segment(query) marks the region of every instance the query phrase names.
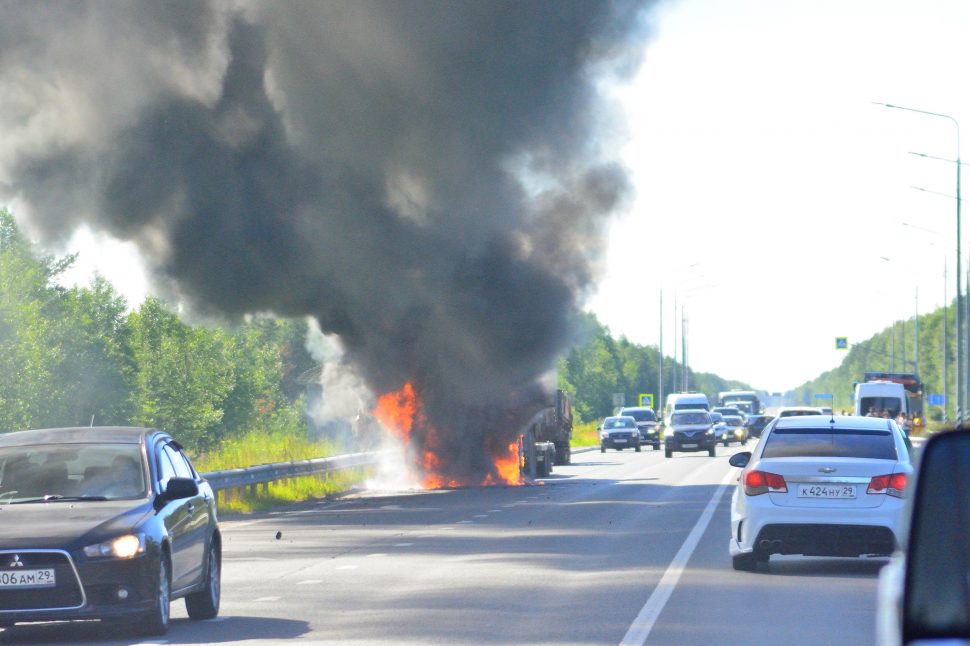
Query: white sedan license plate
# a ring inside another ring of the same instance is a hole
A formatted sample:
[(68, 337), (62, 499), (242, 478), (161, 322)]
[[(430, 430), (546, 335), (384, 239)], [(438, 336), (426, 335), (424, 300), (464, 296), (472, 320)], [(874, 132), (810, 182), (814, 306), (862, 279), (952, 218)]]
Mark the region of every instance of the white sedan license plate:
[(852, 485), (801, 484), (800, 484), (797, 490), (797, 496), (801, 498), (849, 499), (856, 499), (856, 487)]
[(696, 448), (699, 446), (695, 443), (684, 443), (683, 445), (682, 443), (682, 448)]
[(615, 443), (626, 443), (628, 439), (624, 438), (614, 438), (613, 441)]
[(51, 587), (56, 585), (55, 576), (55, 571), (52, 567), (43, 569), (16, 571), (6, 571), (0, 572), (0, 589), (25, 588)]

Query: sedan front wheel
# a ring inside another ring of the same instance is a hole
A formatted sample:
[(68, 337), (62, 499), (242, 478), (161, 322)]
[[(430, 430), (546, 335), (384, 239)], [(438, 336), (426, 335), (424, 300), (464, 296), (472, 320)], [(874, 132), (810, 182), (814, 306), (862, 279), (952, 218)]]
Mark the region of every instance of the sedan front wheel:
[(159, 560), (154, 603), (153, 608), (144, 616), (143, 627), (144, 632), (149, 635), (163, 635), (168, 631), (170, 622), (171, 591), (170, 586), (170, 571), (167, 557), (163, 552)]
[(206, 578), (204, 588), (187, 596), (185, 602), (189, 617), (194, 620), (202, 620), (211, 619), (217, 616), (219, 610), (221, 591), (221, 565), (220, 552), (214, 539), (210, 546)]

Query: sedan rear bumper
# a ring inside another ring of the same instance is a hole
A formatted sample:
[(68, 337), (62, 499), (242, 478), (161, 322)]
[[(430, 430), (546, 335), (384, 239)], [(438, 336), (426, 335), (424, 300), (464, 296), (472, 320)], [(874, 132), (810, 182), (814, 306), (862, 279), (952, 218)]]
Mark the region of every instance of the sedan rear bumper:
[(846, 509), (814, 509), (749, 506), (746, 517), (732, 517), (732, 535), (730, 549), (732, 556), (757, 551), (763, 554), (797, 554), (813, 556), (890, 555), (899, 543), (898, 531), (901, 515), (902, 501), (893, 499), (878, 507)]
[(850, 525), (802, 524), (791, 524), (787, 525), (765, 525), (752, 544), (765, 554), (854, 557), (864, 555), (889, 556), (896, 547), (896, 539), (891, 529), (883, 526)]

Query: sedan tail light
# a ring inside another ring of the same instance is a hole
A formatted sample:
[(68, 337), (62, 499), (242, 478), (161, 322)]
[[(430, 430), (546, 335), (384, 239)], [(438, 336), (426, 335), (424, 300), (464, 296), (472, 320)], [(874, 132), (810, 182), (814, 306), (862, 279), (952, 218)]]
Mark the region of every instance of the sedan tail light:
[(746, 473), (744, 480), (744, 490), (746, 495), (753, 496), (759, 495), (770, 492), (780, 493), (784, 493), (788, 491), (786, 482), (783, 476), (777, 474), (754, 470)]
[(904, 473), (896, 473), (894, 474), (881, 475), (872, 477), (867, 490), (867, 494), (884, 494), (899, 498), (903, 497), (907, 482), (907, 475)]

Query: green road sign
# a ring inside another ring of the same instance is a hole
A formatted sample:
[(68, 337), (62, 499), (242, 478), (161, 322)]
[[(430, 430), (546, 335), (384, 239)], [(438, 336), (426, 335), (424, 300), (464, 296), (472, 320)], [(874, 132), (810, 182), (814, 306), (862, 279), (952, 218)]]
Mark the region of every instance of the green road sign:
[(654, 394), (639, 394), (639, 406), (653, 408), (654, 404)]
[(848, 349), (848, 341), (847, 337), (835, 337), (835, 345), (836, 349), (840, 350), (844, 350)]

